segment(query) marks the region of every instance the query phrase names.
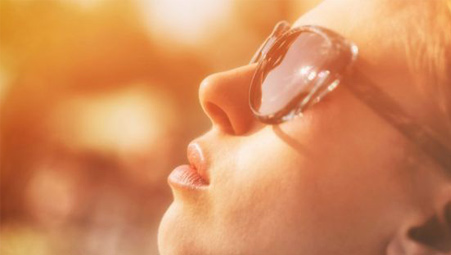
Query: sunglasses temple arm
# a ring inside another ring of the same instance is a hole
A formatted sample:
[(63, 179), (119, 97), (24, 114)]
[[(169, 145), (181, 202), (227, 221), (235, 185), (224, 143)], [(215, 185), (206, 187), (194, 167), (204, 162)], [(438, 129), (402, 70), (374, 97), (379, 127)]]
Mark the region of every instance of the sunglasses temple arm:
[(432, 130), (415, 122), (413, 118), (406, 113), (390, 96), (380, 89), (374, 84), (363, 74), (357, 70), (354, 70), (353, 74), (347, 77), (353, 77), (345, 82), (345, 86), (349, 88), (353, 94), (366, 103), (371, 108), (383, 118), (390, 123), (427, 154), (434, 159), (451, 175), (451, 147), (441, 142), (438, 134)]

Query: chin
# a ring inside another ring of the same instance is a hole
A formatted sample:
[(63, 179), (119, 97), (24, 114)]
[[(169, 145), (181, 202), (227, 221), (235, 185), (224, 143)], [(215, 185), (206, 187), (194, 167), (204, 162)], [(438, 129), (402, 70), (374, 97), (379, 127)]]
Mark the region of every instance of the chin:
[(160, 223), (158, 231), (158, 244), (159, 254), (163, 255), (176, 254), (182, 254), (177, 252), (177, 249), (176, 244), (174, 241), (176, 235), (176, 231), (170, 226), (174, 225), (174, 219), (172, 210), (173, 204), (171, 204), (171, 205), (167, 210), (164, 215)]
[(173, 202), (164, 215), (161, 221), (158, 231), (158, 247), (160, 255), (173, 255), (196, 254), (202, 254), (195, 251), (195, 240), (193, 240), (193, 235), (192, 231), (188, 231), (187, 229), (190, 225), (184, 217), (177, 213), (179, 208), (177, 208), (176, 204)]

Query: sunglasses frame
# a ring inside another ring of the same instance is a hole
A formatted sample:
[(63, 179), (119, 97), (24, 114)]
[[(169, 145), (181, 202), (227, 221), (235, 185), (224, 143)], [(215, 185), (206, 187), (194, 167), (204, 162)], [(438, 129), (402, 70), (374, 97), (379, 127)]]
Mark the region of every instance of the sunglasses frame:
[[(347, 73), (356, 59), (358, 54), (358, 50), (357, 46), (330, 30), (315, 26), (304, 26), (288, 30), (283, 33), (277, 30), (278, 24), (274, 31), (279, 33), (279, 35), (273, 35), (269, 37), (261, 48), (261, 53), (257, 52), (256, 56), (261, 56), (258, 60), (258, 66), (252, 80), (250, 90), (250, 95), (253, 94), (255, 87), (260, 87), (266, 77), (267, 71), (273, 68), (272, 56), (282, 48), (291, 48), (284, 45), (290, 38), (298, 36), (303, 33), (309, 33), (318, 35), (327, 41), (329, 47), (327, 53), (329, 60), (340, 58), (346, 58), (348, 62), (343, 70), (330, 70), (322, 68), (325, 66), (332, 66), (327, 61), (321, 66), (317, 66), (314, 75), (308, 84), (314, 86), (307, 95), (300, 94), (295, 97), (282, 108), (275, 112), (270, 114), (261, 114), (253, 105), (251, 96), (249, 103), (255, 117), (264, 123), (271, 124), (276, 124), (293, 119), (298, 116), (306, 109), (315, 103), (320, 101), (323, 97), (335, 89), (343, 78), (343, 74)], [(287, 29), (285, 25), (283, 28)]]
[[(275, 125), (292, 119), (300, 115), (307, 109), (314, 104), (318, 102), (325, 96), (331, 92), (340, 84), (349, 89), (356, 97), (362, 101), (381, 117), (394, 127), (413, 143), (442, 166), (449, 175), (451, 175), (451, 146), (441, 142), (441, 136), (430, 127), (418, 123), (409, 115), (405, 111), (395, 100), (382, 90), (369, 79), (354, 65), (358, 57), (358, 47), (353, 43), (335, 32), (323, 27), (309, 25), (290, 29), (289, 23), (283, 21), (278, 23), (274, 30), (268, 38), (261, 46), (251, 61), (251, 64), (257, 63), (258, 65), (251, 83), (249, 97), (249, 105), (255, 117), (263, 123)], [(316, 33), (328, 39), (331, 44), (331, 50), (333, 54), (338, 54), (342, 56), (350, 55), (349, 63), (342, 69), (330, 71), (333, 75), (314, 87), (323, 88), (323, 92), (318, 94), (316, 91), (310, 92), (308, 100), (305, 100), (305, 95), (298, 95), (282, 109), (273, 114), (265, 115), (258, 112), (252, 105), (252, 95), (254, 87), (261, 85), (264, 73), (265, 63), (278, 45), (280, 46), (288, 37), (304, 32)]]

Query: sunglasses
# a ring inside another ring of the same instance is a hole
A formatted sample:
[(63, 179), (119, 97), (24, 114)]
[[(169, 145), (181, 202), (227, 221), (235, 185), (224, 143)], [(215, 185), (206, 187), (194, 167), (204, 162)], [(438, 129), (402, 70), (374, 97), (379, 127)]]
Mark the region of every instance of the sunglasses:
[(432, 158), (436, 160), (446, 170), (451, 174), (451, 146), (442, 143), (438, 135), (431, 128), (421, 125), (405, 112), (401, 106), (387, 94), (370, 81), (367, 77), (353, 67), (358, 57), (358, 47), (352, 42), (333, 31), (319, 26), (304, 26), (291, 29), (288, 22), (279, 22), (271, 34), (261, 46), (250, 62), (258, 64), (251, 83), (249, 103), (254, 116), (263, 123), (276, 124), (290, 120), (302, 115), (305, 110), (318, 102), (342, 84), (380, 116), (397, 129)]

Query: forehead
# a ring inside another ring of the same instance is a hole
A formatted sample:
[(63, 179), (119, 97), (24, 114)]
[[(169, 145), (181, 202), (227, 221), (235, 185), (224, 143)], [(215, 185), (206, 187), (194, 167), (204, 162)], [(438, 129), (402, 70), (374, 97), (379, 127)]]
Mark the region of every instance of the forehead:
[(373, 30), (379, 27), (379, 24), (386, 25), (392, 25), (393, 27), (399, 27), (396, 23), (403, 23), (402, 26), (412, 21), (411, 17), (422, 18), (430, 18), (427, 16), (433, 14), (434, 7), (440, 6), (443, 9), (443, 0), (395, 0), (367, 0), (363, 1), (359, 0), (324, 0), (313, 9), (305, 15), (299, 18), (295, 24), (301, 24), (307, 20), (322, 22), (324, 25), (328, 22), (336, 28), (348, 31), (368, 26)]
[[(329, 28), (354, 41), (359, 47), (362, 57), (371, 64), (381, 63), (388, 57), (392, 60), (383, 64), (391, 71), (393, 67), (400, 68), (407, 64), (406, 47), (409, 40), (416, 39), (412, 37), (420, 29), (425, 27), (429, 21), (433, 4), (430, 3), (439, 1), (411, 0), (398, 0), (394, 1), (386, 0), (325, 0), (314, 9), (298, 19), (293, 26), (300, 26), (308, 24), (317, 25)], [(421, 28), (417, 26), (421, 24)], [(396, 58), (393, 57), (395, 53)]]

